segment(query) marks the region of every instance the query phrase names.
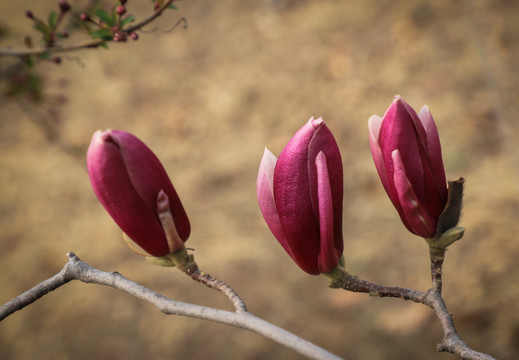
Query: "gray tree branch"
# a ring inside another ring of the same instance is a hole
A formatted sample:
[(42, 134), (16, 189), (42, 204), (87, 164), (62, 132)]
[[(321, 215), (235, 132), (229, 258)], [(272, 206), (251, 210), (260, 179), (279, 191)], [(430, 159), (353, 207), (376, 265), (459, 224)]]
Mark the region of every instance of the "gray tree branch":
[(442, 352), (449, 352), (456, 355), (465, 360), (496, 360), (492, 356), (472, 350), (460, 337), (457, 333), (452, 316), (448, 311), (441, 293), (442, 285), (442, 281), (441, 276), (445, 250), (441, 251), (431, 251), (431, 262), (432, 288), (425, 292), (422, 292), (411, 289), (378, 285), (362, 279), (348, 273), (345, 269), (338, 267), (332, 272), (325, 275), (331, 278), (330, 286), (336, 288), (341, 288), (349, 291), (367, 293), (372, 296), (385, 297), (392, 297), (411, 301), (425, 305), (433, 309), (440, 321), (444, 335), (441, 343), (437, 345), (436, 350)]
[(15, 312), (24, 308), (48, 293), (67, 283), (72, 280), (78, 280), (82, 282), (109, 286), (120, 290), (154, 305), (164, 314), (185, 316), (208, 320), (225, 324), (244, 329), (257, 333), (299, 353), (309, 359), (322, 360), (341, 360), (341, 358), (313, 344), (246, 311), (239, 311), (233, 312), (176, 301), (154, 291), (126, 278), (117, 272), (105, 272), (94, 268), (81, 260), (73, 253), (67, 253), (68, 261), (59, 273), (35, 286), (4, 305), (0, 306), (0, 321)]

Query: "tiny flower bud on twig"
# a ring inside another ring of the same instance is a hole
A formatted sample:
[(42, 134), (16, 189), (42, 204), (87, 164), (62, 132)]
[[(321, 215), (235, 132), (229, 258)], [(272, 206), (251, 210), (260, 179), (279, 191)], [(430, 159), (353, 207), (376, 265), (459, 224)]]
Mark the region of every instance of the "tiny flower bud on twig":
[(64, 0), (60, 0), (58, 4), (59, 7), (61, 12), (64, 13), (70, 10), (70, 6), (67, 1)]
[(81, 21), (92, 21), (92, 20), (89, 15), (90, 14), (85, 13), (81, 13), (80, 18)]
[(119, 32), (116, 32), (114, 35), (113, 40), (117, 42), (125, 42), (127, 40), (127, 36), (123, 33)]
[(126, 12), (126, 8), (122, 5), (118, 5), (116, 9), (116, 13), (121, 16), (125, 14)]

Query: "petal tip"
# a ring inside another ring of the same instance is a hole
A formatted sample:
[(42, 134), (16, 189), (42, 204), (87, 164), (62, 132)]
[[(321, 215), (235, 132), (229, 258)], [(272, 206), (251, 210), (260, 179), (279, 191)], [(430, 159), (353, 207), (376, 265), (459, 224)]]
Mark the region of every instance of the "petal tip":
[(310, 121), (312, 125), (315, 129), (319, 128), (323, 123), (324, 125), (324, 120), (320, 117), (316, 119), (313, 117), (311, 117), (309, 121)]

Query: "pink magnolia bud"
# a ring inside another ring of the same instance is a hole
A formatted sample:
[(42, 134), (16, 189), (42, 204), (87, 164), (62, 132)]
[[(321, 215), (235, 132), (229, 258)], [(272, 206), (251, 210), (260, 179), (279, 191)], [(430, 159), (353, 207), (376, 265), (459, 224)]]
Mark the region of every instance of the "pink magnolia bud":
[(327, 273), (336, 268), (342, 255), (343, 249), (342, 224), (343, 176), (341, 155), (334, 137), (321, 118), (311, 120), (298, 131), (286, 146), (278, 159), (266, 148), (260, 165), (257, 182), (257, 193), (259, 205), (264, 218), (273, 234), (285, 250), (302, 270), (310, 274)]
[[(94, 191), (99, 200), (113, 219), (128, 237), (152, 256), (159, 257), (172, 253), (182, 248), (190, 233), (190, 223), (180, 200), (164, 168), (156, 156), (145, 144), (132, 134), (118, 130), (96, 131), (93, 136), (87, 154), (87, 164), (90, 180)], [(161, 221), (165, 215), (173, 220)], [(163, 224), (168, 224), (165, 230)]]
[(403, 223), (410, 232), (425, 238), (433, 238), (437, 231), (438, 220), (447, 203), (447, 187), (438, 132), (428, 107), (424, 105), (418, 115), (400, 96), (396, 96), (383, 118), (374, 115), (369, 119), (370, 145), (374, 161), (383, 186), (400, 216)]

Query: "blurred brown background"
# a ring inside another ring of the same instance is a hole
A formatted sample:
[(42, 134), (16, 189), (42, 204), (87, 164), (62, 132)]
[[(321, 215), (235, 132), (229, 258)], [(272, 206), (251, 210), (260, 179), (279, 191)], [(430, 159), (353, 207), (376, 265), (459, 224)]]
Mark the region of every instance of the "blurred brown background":
[[(255, 180), (264, 145), (278, 155), (288, 140), (312, 116), (323, 116), (342, 149), (345, 175), (344, 226), (347, 269), (373, 282), (425, 290), (430, 286), (426, 243), (406, 232), (379, 182), (369, 149), (366, 119), (374, 113), (382, 115), (396, 94), (402, 95), (416, 110), (428, 103), (439, 128), (448, 179), (467, 178), (463, 225), (467, 228), (465, 238), (449, 250), (444, 269), (444, 295), (462, 338), (472, 347), (502, 359), (515, 359), (519, 351), (519, 153), (518, 149), (519, 123), (519, 1), (399, 1), (193, 0), (178, 2), (179, 11), (166, 12), (138, 41), (111, 45), (109, 50), (86, 50), (69, 54), (61, 65), (41, 64), (48, 91), (52, 96), (66, 95), (68, 102), (57, 109), (50, 100), (37, 106), (1, 97), (0, 115), (0, 304), (5, 302), (61, 269), (70, 250), (95, 267), (120, 273), (177, 300), (231, 309), (224, 297), (173, 270), (150, 265), (126, 247), (120, 233), (93, 195), (85, 169), (84, 155), (94, 130), (108, 128), (124, 129), (138, 135), (156, 152), (168, 171), (192, 220), (193, 230), (189, 242), (202, 269), (232, 285), (245, 300), (252, 312), (348, 359), (452, 359), (456, 357), (434, 351), (443, 334), (434, 313), (426, 307), (393, 299), (381, 299), (327, 288), (327, 279), (304, 274), (285, 254), (264, 223), (256, 202)], [(0, 359), (301, 359), (299, 355), (255, 334), (207, 321), (162, 315), (156, 308), (113, 289), (72, 282), (0, 323)], [(23, 35), (32, 33), (30, 21), (22, 15), (27, 7), (38, 15), (46, 15), (58, 0), (32, 1), (0, 2), (0, 24), (8, 31), (0, 45), (23, 45)], [(61, 140), (49, 141), (37, 122), (48, 121), (48, 110), (59, 110)], [(151, 11), (151, 1), (130, 0), (126, 8), (140, 18)], [(181, 16), (186, 17), (190, 27), (166, 32)]]

